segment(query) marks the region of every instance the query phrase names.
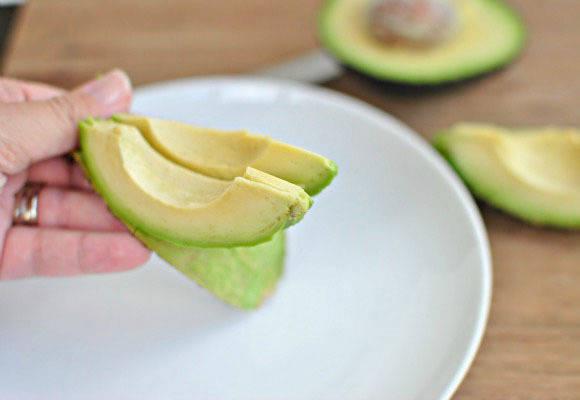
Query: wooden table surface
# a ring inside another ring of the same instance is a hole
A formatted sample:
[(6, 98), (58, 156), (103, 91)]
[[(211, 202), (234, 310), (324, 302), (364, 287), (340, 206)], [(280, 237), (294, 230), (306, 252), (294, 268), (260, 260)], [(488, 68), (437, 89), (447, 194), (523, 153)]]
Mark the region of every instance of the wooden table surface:
[[(5, 75), (45, 81), (68, 87), (116, 66), (127, 69), (136, 84), (195, 75), (244, 72), (290, 57), (317, 46), (315, 22), (320, 0), (227, 0), (162, 0), (44, 0), (32, 2), (21, 14), (4, 67)], [(580, 234), (531, 227), (482, 205), (482, 210), (491, 242), (494, 265), (494, 294), (489, 323), (483, 343), (473, 366), (456, 395), (456, 399), (547, 400), (580, 399)], [(529, 27), (530, 39), (524, 55), (507, 69), (482, 79), (428, 93), (402, 93), (372, 82), (353, 73), (347, 73), (327, 86), (363, 99), (403, 120), (426, 137), (458, 120), (476, 120), (512, 125), (560, 124), (580, 126), (580, 2), (576, 0), (511, 0), (512, 4), (521, 11)]]

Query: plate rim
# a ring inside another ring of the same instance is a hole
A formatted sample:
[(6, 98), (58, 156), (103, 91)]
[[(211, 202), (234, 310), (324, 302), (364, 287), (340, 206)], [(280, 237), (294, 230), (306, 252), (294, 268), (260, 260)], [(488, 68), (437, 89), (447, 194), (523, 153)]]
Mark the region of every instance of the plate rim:
[(388, 131), (411, 147), (439, 173), (460, 201), (460, 205), (464, 207), (470, 224), (475, 234), (480, 262), (480, 269), (482, 276), (482, 284), (479, 309), (474, 330), (462, 359), (452, 377), (438, 398), (442, 400), (448, 400), (455, 394), (468, 372), (482, 343), (489, 317), (492, 298), (493, 274), (491, 252), (489, 240), (483, 219), (474, 199), (464, 184), (451, 167), (432, 147), (427, 140), (408, 125), (387, 112), (360, 99), (326, 87), (279, 78), (244, 75), (209, 75), (211, 76), (182, 78), (151, 83), (136, 87), (134, 93), (134, 99), (156, 91), (195, 85), (216, 86), (220, 85), (247, 84), (272, 86), (281, 89), (289, 89), (305, 93), (319, 100), (331, 102), (380, 125), (389, 125), (397, 129)]

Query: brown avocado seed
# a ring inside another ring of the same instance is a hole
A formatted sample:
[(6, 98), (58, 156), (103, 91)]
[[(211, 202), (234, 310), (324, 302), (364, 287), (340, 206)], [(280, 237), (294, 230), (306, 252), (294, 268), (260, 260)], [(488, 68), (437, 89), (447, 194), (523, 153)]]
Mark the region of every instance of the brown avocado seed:
[(370, 32), (379, 40), (387, 44), (404, 43), (423, 46), (436, 44), (450, 37), (456, 29), (457, 23), (457, 16), (455, 8), (446, 0), (373, 0), (368, 13)]

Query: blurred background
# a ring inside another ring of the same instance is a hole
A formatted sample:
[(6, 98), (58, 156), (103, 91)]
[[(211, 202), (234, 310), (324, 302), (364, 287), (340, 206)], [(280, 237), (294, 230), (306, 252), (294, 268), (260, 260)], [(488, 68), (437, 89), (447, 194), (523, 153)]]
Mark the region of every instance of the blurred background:
[[(220, 2), (205, 0), (116, 0), (45, 0), (30, 2), (18, 12), (9, 35), (2, 63), (3, 74), (16, 77), (44, 81), (66, 87), (71, 87), (115, 66), (127, 70), (136, 85), (162, 80), (198, 75), (244, 73), (292, 58), (318, 47), (316, 19), (323, 0), (271, 0), (266, 2), (255, 0), (231, 0)], [(327, 86), (361, 97), (401, 118), (425, 135), (456, 121), (456, 114), (449, 111), (462, 106), (462, 119), (512, 124), (578, 124), (580, 119), (576, 99), (580, 89), (578, 62), (580, 58), (579, 2), (575, 0), (509, 0), (510, 4), (523, 16), (528, 29), (529, 39), (523, 55), (514, 63), (499, 73), (458, 86), (425, 94), (413, 92), (404, 97), (352, 73), (343, 74)], [(8, 23), (2, 22), (2, 31), (7, 31)], [(4, 7), (1, 14), (10, 14)]]
[[(68, 88), (114, 67), (126, 69), (136, 86), (171, 79), (203, 75), (247, 73), (298, 57), (319, 47), (316, 23), (322, 0), (171, 0), (43, 0), (27, 2), (23, 7), (12, 1), (0, 2), (0, 34), (3, 38), (2, 73), (7, 76), (42, 81)], [(462, 399), (580, 399), (580, 234), (530, 227), (482, 204), (482, 210), (491, 241), (494, 261), (494, 298), (488, 330), (475, 364), (455, 397)], [(524, 18), (529, 36), (523, 53), (515, 62), (499, 71), (469, 81), (436, 88), (404, 88), (379, 82), (347, 69), (323, 85), (359, 98), (396, 116), (428, 139), (438, 130), (461, 120), (491, 122), (510, 126), (535, 125), (580, 125), (580, 0), (507, 0)]]

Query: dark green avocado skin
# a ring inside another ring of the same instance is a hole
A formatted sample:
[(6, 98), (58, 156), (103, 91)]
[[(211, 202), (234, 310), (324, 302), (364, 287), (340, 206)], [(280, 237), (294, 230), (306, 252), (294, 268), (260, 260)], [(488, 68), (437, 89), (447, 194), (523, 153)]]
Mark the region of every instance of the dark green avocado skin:
[(390, 76), (380, 72), (377, 68), (370, 68), (366, 65), (360, 64), (354, 59), (345, 56), (333, 40), (325, 26), (327, 19), (330, 18), (332, 8), (338, 3), (346, 0), (326, 0), (318, 16), (318, 29), (320, 42), (330, 55), (335, 57), (348, 73), (363, 79), (391, 93), (404, 96), (412, 96), (433, 93), (440, 91), (449, 90), (466, 83), (477, 81), (502, 70), (520, 57), (527, 41), (527, 30), (522, 17), (502, 0), (486, 0), (489, 5), (499, 8), (512, 19), (517, 33), (516, 43), (512, 52), (494, 62), (480, 63), (479, 67), (457, 75), (442, 77), (436, 80), (424, 81), (414, 79), (404, 76)]
[(363, 81), (387, 93), (407, 98), (419, 97), (425, 95), (441, 93), (455, 89), (465, 85), (474, 84), (494, 75), (499, 73), (507, 67), (507, 65), (503, 65), (493, 70), (482, 73), (479, 75), (436, 83), (407, 83), (393, 80), (379, 79), (351, 67), (343, 64), (344, 69), (346, 74), (355, 77), (359, 80)]

